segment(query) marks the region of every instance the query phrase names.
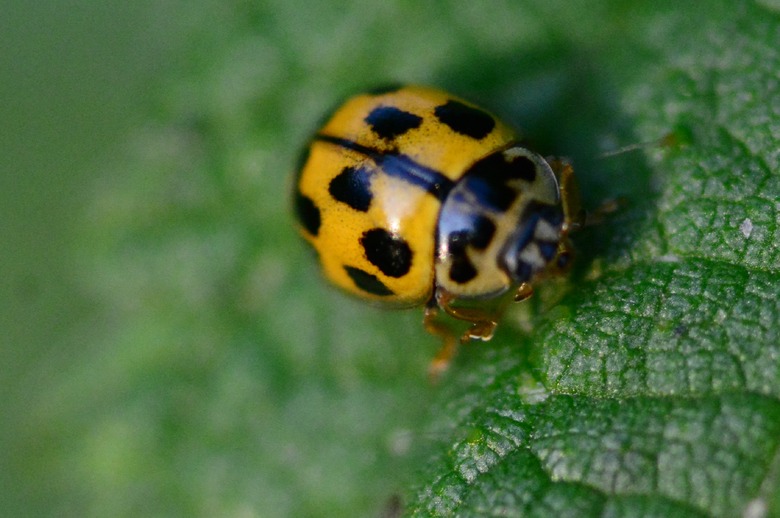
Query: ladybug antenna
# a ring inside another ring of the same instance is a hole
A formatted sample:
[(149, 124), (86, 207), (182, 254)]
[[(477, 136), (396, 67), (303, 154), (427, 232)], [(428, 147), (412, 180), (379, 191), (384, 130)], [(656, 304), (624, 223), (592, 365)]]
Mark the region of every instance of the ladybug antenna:
[(598, 155), (597, 154), (597, 158), (604, 159), (631, 152), (649, 147), (652, 145), (657, 144), (658, 141), (650, 141), (652, 142), (636, 143), (624, 146), (608, 151), (603, 152)]
[(654, 140), (626, 145), (613, 150), (603, 152), (596, 157), (600, 159), (604, 159), (627, 153), (652, 147), (670, 148), (686, 146), (692, 142), (692, 136), (689, 129), (682, 128), (678, 128)]

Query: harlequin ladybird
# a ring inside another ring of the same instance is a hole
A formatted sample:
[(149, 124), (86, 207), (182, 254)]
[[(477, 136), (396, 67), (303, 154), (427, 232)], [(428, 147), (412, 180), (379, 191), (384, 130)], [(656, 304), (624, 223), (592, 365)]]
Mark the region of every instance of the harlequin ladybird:
[(570, 257), (569, 233), (582, 222), (572, 169), (565, 160), (547, 159), (519, 144), (517, 134), (489, 113), (448, 93), (427, 87), (408, 86), (367, 93), (352, 98), (335, 111), (307, 146), (298, 175), (294, 204), (301, 233), (317, 250), (325, 275), (338, 286), (365, 299), (399, 307), (425, 305), (425, 327), (445, 340), (433, 366), (445, 367), (457, 342), (452, 331), (436, 318), (439, 310), (471, 324), (460, 340), (491, 339), (502, 311), (509, 299), (524, 300), (532, 294), (532, 284), (542, 273), (562, 270)]

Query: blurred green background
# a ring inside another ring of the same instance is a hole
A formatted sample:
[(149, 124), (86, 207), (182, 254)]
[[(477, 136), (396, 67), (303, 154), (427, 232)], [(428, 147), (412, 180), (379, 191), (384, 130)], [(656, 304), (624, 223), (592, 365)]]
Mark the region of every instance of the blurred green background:
[[(761, 461), (775, 445), (777, 379), (775, 328), (756, 321), (780, 310), (757, 295), (765, 314), (749, 299), (739, 330), (756, 341), (706, 334), (712, 326), (693, 311), (706, 289), (684, 291), (672, 323), (633, 313), (636, 286), (646, 286), (647, 306), (663, 308), (668, 294), (652, 289), (700, 263), (670, 264), (669, 259), (704, 256), (717, 263), (716, 282), (736, 263), (750, 292), (762, 295), (778, 261), (770, 212), (740, 205), (751, 184), (737, 173), (747, 169), (765, 174), (771, 197), (774, 121), (762, 108), (780, 98), (765, 79), (775, 71), (778, 2), (677, 2), (509, 0), (484, 5), (472, 2), (220, 0), (115, 2), (7, 1), (0, 18), (0, 189), (3, 235), (0, 333), (0, 516), (374, 516), (394, 510), (416, 484), (421, 505), (457, 505), (460, 495), (446, 492), (466, 480), (450, 473), (480, 462), (481, 422), (470, 423), (471, 407), (489, 414), (505, 395), (513, 409), (542, 411), (543, 389), (573, 398), (572, 408), (602, 424), (588, 405), (615, 402), (603, 415), (635, 424), (630, 398), (648, 396), (636, 409), (663, 424), (669, 404), (689, 405), (695, 418), (702, 394), (719, 410), (722, 392), (748, 392), (769, 409), (763, 414), (741, 400), (735, 405), (764, 428), (765, 442), (744, 449)], [(438, 344), (423, 332), (418, 311), (386, 313), (339, 294), (323, 283), (311, 254), (292, 230), (287, 201), (291, 171), (302, 144), (327, 109), (350, 92), (392, 81), (432, 83), (483, 104), (523, 128), (542, 154), (566, 154), (576, 163), (587, 207), (618, 194), (630, 202), (612, 223), (583, 232), (572, 298), (548, 312), (567, 285), (559, 282), (507, 319), (492, 343), (462, 352), (452, 377), (435, 387), (426, 380), (426, 367)], [(622, 340), (639, 320), (689, 361), (702, 386), (676, 376), (686, 370), (658, 361), (665, 379), (649, 388), (635, 382), (636, 367), (599, 370), (604, 354), (622, 360)], [(687, 187), (704, 185), (757, 222), (747, 254), (736, 222), (712, 220), (716, 242), (699, 241), (686, 212)], [(625, 504), (625, 517), (642, 509), (690, 508), (694, 514), (741, 508), (758, 490), (766, 467), (739, 465), (743, 491), (699, 500), (696, 491), (674, 502), (665, 499), (680, 486)], [(571, 372), (560, 374), (555, 354), (569, 355), (567, 328), (554, 335), (557, 324), (596, 325), (604, 309), (620, 309), (599, 342), (575, 343)], [(700, 140), (687, 153), (656, 148), (601, 161), (601, 152), (690, 130)], [(756, 375), (733, 379), (715, 360), (699, 368), (696, 354), (729, 352), (734, 345), (752, 344), (761, 354), (745, 354)], [(537, 456), (520, 451), (523, 461), (509, 467), (508, 487), (516, 476), (559, 491)], [(550, 437), (574, 438), (560, 450), (589, 464), (565, 404), (560, 419), (552, 418)], [(563, 473), (563, 503), (585, 488), (589, 471)], [(598, 465), (587, 497), (597, 516), (602, 502), (623, 493), (601, 490)], [(718, 460), (725, 447), (715, 439), (701, 464), (731, 484)], [(535, 349), (532, 333), (539, 315), (556, 342)], [(704, 315), (724, 315), (730, 301), (717, 297), (700, 306)], [(722, 127), (740, 136), (747, 152), (718, 133)], [(613, 444), (594, 434), (596, 456)], [(436, 443), (444, 461), (424, 464)], [(696, 478), (696, 467), (685, 466), (675, 476)], [(454, 444), (468, 451), (455, 461), (448, 448)], [(647, 495), (631, 479), (624, 493)], [(624, 272), (637, 264), (644, 268), (634, 281)], [(689, 387), (691, 399), (669, 397)], [(763, 491), (777, 487), (769, 473)], [(713, 485), (694, 485), (709, 497)], [(594, 283), (603, 298), (591, 300)], [(503, 482), (487, 469), (485, 479)], [(434, 480), (443, 494), (427, 489)]]
[(13, 377), (3, 376), (3, 382), (10, 385), (44, 354), (57, 352), (54, 343), (85, 308), (68, 283), (73, 265), (69, 263), (74, 227), (79, 221), (79, 209), (91, 194), (89, 186), (97, 171), (94, 167), (142, 116), (149, 83), (167, 58), (161, 33), (148, 23), (148, 7), (140, 3), (128, 6), (118, 2), (101, 6), (94, 2), (44, 3), (4, 2), (2, 22), (2, 122), (0, 163), (2, 167), (3, 249), (3, 363)]
[(26, 441), (26, 417), (30, 411), (30, 402), (51, 379), (50, 374), (66, 367), (79, 353), (79, 343), (69, 340), (93, 309), (93, 304), (79, 287), (75, 276), (74, 241), (101, 164), (132, 127), (143, 119), (151, 84), (175, 54), (176, 36), (167, 20), (154, 17), (153, 2), (22, 2), (4, 1), (0, 21), (0, 158), (0, 231), (4, 244), (0, 257), (3, 281), (0, 285), (0, 340), (2, 440), (2, 493), (0, 514), (11, 516), (52, 510), (45, 498), (51, 491), (42, 475), (50, 465), (43, 446)]

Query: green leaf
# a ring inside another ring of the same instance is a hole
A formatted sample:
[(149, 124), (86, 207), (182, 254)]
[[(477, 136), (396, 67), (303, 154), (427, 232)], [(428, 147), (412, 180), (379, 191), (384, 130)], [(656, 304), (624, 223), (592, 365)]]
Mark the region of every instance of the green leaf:
[[(613, 72), (623, 106), (643, 142), (668, 136), (648, 151), (649, 180), (645, 192), (629, 191), (624, 209), (578, 239), (583, 262), (563, 300), (537, 318), (531, 334), (519, 344), (506, 335), (499, 337), (492, 353), (469, 351), (442, 402), (441, 416), (428, 433), (438, 438), (438, 452), (429, 459), (409, 502), (412, 515), (540, 516), (780, 516), (778, 471), (780, 462), (780, 168), (780, 19), (768, 8), (738, 2), (727, 17), (724, 4), (712, 3), (709, 11), (661, 13), (629, 18), (630, 29), (618, 37), (626, 55), (640, 56), (641, 66)], [(646, 172), (635, 154), (613, 177), (612, 195), (617, 196)], [(461, 373), (476, 363), (488, 365), (478, 375)], [(524, 346), (529, 358), (520, 358)]]
[[(26, 495), (50, 500), (53, 515), (130, 516), (344, 516), (388, 514), (485, 516), (780, 516), (780, 40), (780, 12), (776, 1), (507, 1), (490, 4), (467, 2), (215, 2), (200, 0), (164, 14), (179, 53), (162, 75), (147, 118), (108, 161), (82, 216), (77, 278), (95, 303), (94, 313), (33, 378), (17, 415), (16, 463), (25, 467)], [(578, 257), (570, 277), (541, 284), (532, 302), (513, 308), (490, 343), (464, 346), (450, 372), (434, 387), (425, 372), (438, 344), (421, 329), (421, 311), (387, 312), (347, 297), (324, 284), (312, 253), (293, 231), (289, 197), (296, 155), (324, 112), (343, 96), (367, 87), (398, 80), (439, 85), (484, 105), (518, 127), (541, 153), (571, 157), (589, 209), (612, 197), (625, 199), (618, 211), (574, 236)], [(602, 153), (644, 142), (640, 150), (599, 158)]]

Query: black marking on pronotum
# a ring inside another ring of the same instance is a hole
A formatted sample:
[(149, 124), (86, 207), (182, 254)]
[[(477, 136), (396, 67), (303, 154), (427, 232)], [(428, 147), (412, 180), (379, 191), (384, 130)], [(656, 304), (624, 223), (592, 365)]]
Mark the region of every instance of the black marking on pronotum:
[(500, 212), (505, 212), (510, 208), (519, 193), (518, 189), (507, 184), (513, 180), (523, 180), (530, 183), (536, 179), (536, 164), (527, 157), (522, 155), (514, 157), (507, 156), (507, 150), (491, 154), (474, 163), (463, 177), (469, 191), (475, 195), (480, 203)]
[(464, 222), (463, 228), (451, 232), (447, 237), (447, 249), (450, 254), (457, 255), (464, 255), (467, 247), (471, 247), (477, 250), (485, 250), (490, 244), (496, 231), (496, 225), (491, 219), (483, 215), (477, 214), (467, 214), (468, 220)]
[(473, 226), (474, 231), (470, 238), (470, 243), (475, 249), (482, 250), (486, 249), (492, 240), (496, 230), (496, 225), (492, 220), (485, 216), (477, 215)]
[(451, 280), (459, 284), (464, 284), (470, 281), (476, 277), (478, 272), (467, 256), (464, 254), (453, 257), (453, 259), (449, 275)]
[(381, 138), (391, 140), (406, 133), (407, 132), (420, 126), (423, 120), (420, 116), (404, 111), (392, 106), (379, 106), (373, 110), (366, 116), (365, 121), (371, 128), (373, 132)]
[(457, 133), (479, 140), (487, 136), (495, 127), (495, 119), (487, 113), (479, 109), (468, 106), (455, 100), (451, 100), (446, 103), (435, 108), (434, 113), (439, 120)]
[(526, 156), (520, 155), (507, 160), (506, 151), (491, 154), (473, 164), (468, 173), (480, 177), (490, 180), (492, 182), (504, 182), (517, 179), (526, 181), (530, 183), (534, 181), (536, 177), (536, 164)]
[(367, 212), (370, 206), (373, 196), (370, 187), (370, 179), (371, 171), (363, 167), (346, 167), (337, 176), (333, 178), (329, 184), (329, 192), (333, 198), (340, 202), (344, 203), (356, 210), (362, 212)]
[(360, 243), (364, 249), (365, 255), (369, 262), (375, 266), (384, 274), (390, 277), (399, 278), (408, 273), (412, 263), (412, 250), (404, 239), (382, 228), (374, 228), (363, 233), (360, 239)]
[(447, 238), (448, 252), (452, 259), (449, 275), (451, 280), (460, 284), (465, 284), (477, 276), (478, 272), (468, 257), (466, 250), (474, 236), (466, 230), (462, 230), (451, 233)]
[(468, 191), (474, 195), (480, 205), (485, 206), (495, 211), (502, 212), (506, 212), (512, 205), (520, 192), (502, 182), (495, 183), (488, 178), (467, 175), (463, 180)]
[[(511, 158), (506, 164), (505, 172), (509, 178), (515, 178), (527, 181), (528, 183), (533, 182), (536, 178), (537, 170), (537, 166), (531, 159), (524, 155), (519, 155)], [(506, 150), (503, 157), (508, 158), (506, 154)]]
[(358, 288), (368, 293), (380, 296), (389, 296), (395, 293), (390, 289), (375, 276), (361, 269), (345, 265), (344, 268), (347, 274)]
[(355, 142), (347, 139), (321, 134), (317, 134), (315, 139), (323, 142), (327, 142), (361, 154), (371, 159), (390, 176), (399, 178), (413, 185), (420, 187), (440, 200), (443, 200), (454, 186), (454, 182), (439, 172), (418, 163), (408, 156), (395, 152), (381, 151)]
[(317, 236), (321, 223), (321, 219), (320, 210), (310, 198), (297, 191), (296, 190), (295, 203), (295, 208), (297, 216), (303, 227), (313, 236)]

